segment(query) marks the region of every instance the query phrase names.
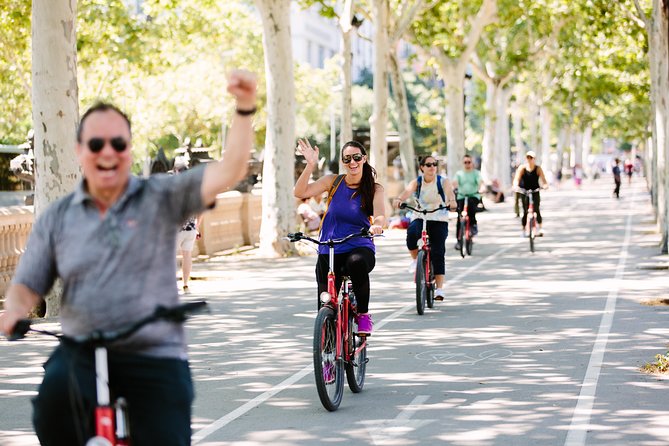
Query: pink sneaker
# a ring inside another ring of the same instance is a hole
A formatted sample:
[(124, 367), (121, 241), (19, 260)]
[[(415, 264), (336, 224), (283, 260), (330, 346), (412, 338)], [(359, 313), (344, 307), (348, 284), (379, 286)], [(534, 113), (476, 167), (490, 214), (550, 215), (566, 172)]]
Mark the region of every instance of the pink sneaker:
[(373, 328), (373, 322), (371, 316), (367, 313), (363, 314), (358, 314), (357, 320), (358, 328), (358, 334), (361, 335), (370, 336), (372, 332)]

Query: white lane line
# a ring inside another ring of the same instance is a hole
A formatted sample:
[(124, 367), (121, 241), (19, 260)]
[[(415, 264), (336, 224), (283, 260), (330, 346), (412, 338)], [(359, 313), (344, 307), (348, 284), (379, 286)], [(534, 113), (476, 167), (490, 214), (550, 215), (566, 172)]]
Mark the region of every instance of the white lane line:
[(285, 389), (291, 386), (313, 371), (313, 365), (309, 365), (269, 390), (249, 401), (233, 411), (220, 418), (206, 427), (195, 433), (192, 438), (192, 444), (197, 444), (205, 438), (251, 410)]
[[(494, 253), (465, 270), (446, 282), (447, 285), (453, 285), (459, 282), (460, 280), (479, 268), (512, 248), (523, 240), (520, 240)], [(374, 324), (376, 328), (380, 328), (410, 310), (415, 308), (415, 304), (409, 304), (402, 308), (401, 308), (384, 319), (377, 324)]]
[[(280, 392), (291, 386), (313, 371), (313, 364), (310, 364), (282, 382), (260, 395), (249, 401), (233, 411), (227, 414), (205, 427), (196, 432), (192, 438), (192, 445), (197, 444), (207, 437), (261, 404)], [(464, 271), (448, 281), (449, 285), (457, 282), (461, 279), (488, 262), (514, 247), (518, 243), (513, 243), (480, 261), (476, 264)], [(413, 304), (409, 304), (387, 317), (374, 326), (378, 329), (416, 306)]]
[(628, 212), (624, 240), (611, 289), (608, 294), (597, 337), (595, 341), (577, 403), (566, 439), (565, 446), (584, 446), (592, 412), (598, 381), (610, 331), (616, 309), (616, 303), (625, 266), (628, 255), (628, 248), (631, 235), (631, 224), (632, 216), (631, 208)]
[(437, 420), (432, 419), (428, 420), (410, 420), (430, 397), (427, 395), (419, 395), (414, 398), (410, 404), (393, 419), (383, 420), (364, 420), (362, 422), (366, 427), (374, 445), (379, 446), (386, 444), (401, 444), (400, 437), (407, 436), (412, 432)]

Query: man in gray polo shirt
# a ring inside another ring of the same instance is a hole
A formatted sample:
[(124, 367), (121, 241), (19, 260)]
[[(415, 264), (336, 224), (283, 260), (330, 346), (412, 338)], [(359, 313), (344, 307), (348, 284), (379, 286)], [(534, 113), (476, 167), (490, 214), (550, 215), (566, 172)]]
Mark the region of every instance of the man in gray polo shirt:
[[(157, 306), (177, 305), (175, 246), (177, 232), (185, 218), (213, 206), (216, 196), (241, 180), (245, 175), (253, 139), (252, 120), (256, 99), (256, 79), (250, 72), (236, 71), (229, 75), (228, 90), (236, 99), (236, 113), (229, 132), (223, 159), (175, 176), (159, 175), (143, 179), (131, 175), (131, 125), (125, 114), (110, 104), (97, 104), (82, 116), (77, 133), (76, 155), (83, 171), (83, 179), (74, 192), (54, 203), (37, 218), (26, 248), (6, 295), (5, 310), (0, 316), (0, 331), (11, 334), (17, 320), (24, 318), (49, 290), (57, 277), (62, 278), (64, 287), (61, 314), (62, 331), (68, 336), (85, 335), (94, 330), (112, 330), (152, 313)], [(128, 401), (133, 445), (190, 445), (190, 419), (193, 391), (182, 324), (159, 322), (147, 326), (109, 350), (110, 386)], [(95, 376), (90, 352), (61, 343), (46, 363), (44, 379), (33, 402), (35, 430), (42, 444), (81, 445), (94, 433)]]

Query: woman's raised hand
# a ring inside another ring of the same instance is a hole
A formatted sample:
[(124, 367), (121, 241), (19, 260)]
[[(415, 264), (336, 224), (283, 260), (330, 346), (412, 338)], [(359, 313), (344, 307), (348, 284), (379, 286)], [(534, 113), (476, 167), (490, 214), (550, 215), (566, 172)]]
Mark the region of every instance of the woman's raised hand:
[(297, 149), (304, 157), (307, 163), (313, 167), (317, 166), (319, 158), (319, 150), (317, 146), (312, 147), (308, 140), (304, 139), (298, 139), (298, 145)]

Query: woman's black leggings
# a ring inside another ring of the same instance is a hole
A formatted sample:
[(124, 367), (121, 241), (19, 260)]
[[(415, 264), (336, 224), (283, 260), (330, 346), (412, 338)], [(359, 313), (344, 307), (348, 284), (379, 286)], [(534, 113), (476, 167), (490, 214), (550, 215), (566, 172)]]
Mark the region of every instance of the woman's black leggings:
[[(341, 281), (342, 276), (347, 275), (351, 278), (353, 288), (357, 301), (357, 309), (358, 313), (367, 313), (369, 304), (370, 292), (370, 287), (369, 274), (373, 269), (375, 265), (375, 253), (370, 249), (361, 247), (345, 253), (335, 254), (334, 259), (334, 269), (336, 277), (336, 290), (338, 291), (341, 285)], [(316, 275), (318, 286), (318, 293), (317, 308), (320, 308), (320, 295), (323, 291), (327, 291), (327, 276), (329, 269), (329, 256), (321, 254), (318, 257), (316, 268)]]

